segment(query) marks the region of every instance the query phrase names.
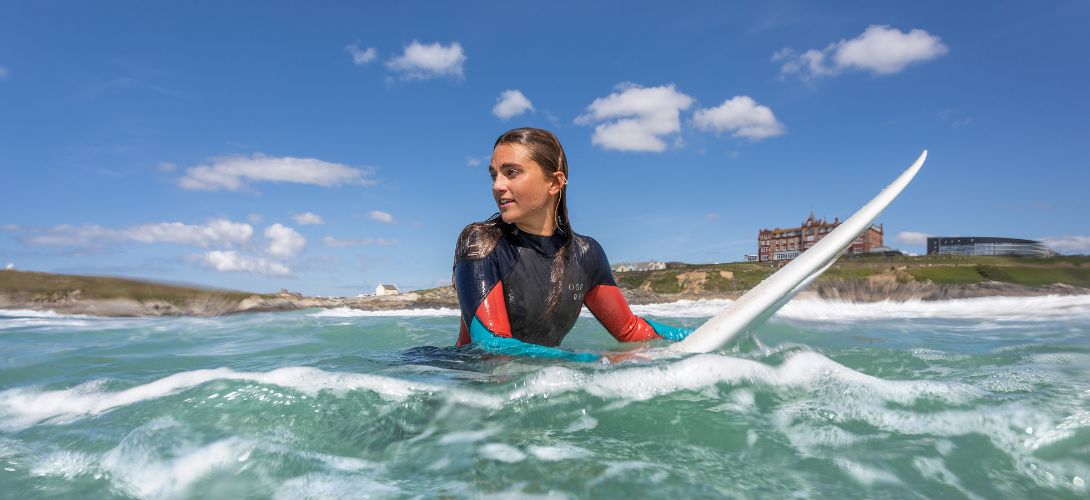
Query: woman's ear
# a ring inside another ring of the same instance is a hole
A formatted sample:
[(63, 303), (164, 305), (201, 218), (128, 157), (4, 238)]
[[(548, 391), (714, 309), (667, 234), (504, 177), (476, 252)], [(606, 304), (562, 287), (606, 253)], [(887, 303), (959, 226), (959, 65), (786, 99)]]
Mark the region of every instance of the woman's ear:
[(561, 171), (557, 171), (552, 174), (552, 185), (549, 190), (550, 194), (559, 194), (566, 185), (567, 181), (566, 175)]

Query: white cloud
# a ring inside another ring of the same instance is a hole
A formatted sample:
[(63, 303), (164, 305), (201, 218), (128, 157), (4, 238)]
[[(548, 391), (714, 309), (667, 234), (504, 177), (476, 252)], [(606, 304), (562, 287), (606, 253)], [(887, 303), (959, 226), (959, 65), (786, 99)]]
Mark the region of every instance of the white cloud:
[(534, 111), (534, 108), (530, 100), (518, 90), (505, 90), (499, 96), (495, 105), (492, 109), (492, 113), (497, 117), (503, 120), (507, 120), (513, 117), (524, 113), (528, 111)]
[(368, 215), (371, 219), (382, 222), (387, 223), (394, 223), (394, 217), (390, 213), (378, 210), (372, 210)]
[(466, 165), (470, 167), (479, 167), (482, 163), (482, 159), (474, 157), (466, 157)]
[(600, 122), (595, 128), (592, 143), (608, 150), (644, 152), (660, 152), (666, 149), (665, 137), (680, 132), (680, 111), (687, 109), (694, 103), (691, 97), (677, 91), (674, 85), (651, 87), (641, 87), (630, 84), (622, 84), (617, 91), (606, 97), (595, 99), (587, 108), (587, 113), (575, 119), (577, 124)]
[(903, 245), (916, 246), (922, 247), (927, 245), (927, 238), (936, 236), (935, 235), (921, 232), (906, 231), (902, 231), (895, 236), (895, 241)]
[(290, 270), (281, 260), (297, 255), (305, 249), (306, 239), (292, 228), (277, 223), (265, 228), (264, 234), (267, 244), (263, 255), (244, 255), (234, 249), (256, 250), (253, 242), (254, 228), (249, 224), (235, 222), (225, 219), (213, 219), (202, 225), (194, 225), (177, 222), (152, 223), (122, 228), (111, 228), (98, 225), (61, 225), (48, 228), (11, 228), (28, 234), (21, 239), (27, 244), (61, 246), (96, 249), (119, 243), (164, 243), (203, 248), (209, 250), (201, 256), (193, 258), (207, 266), (220, 271), (240, 271), (274, 275), (290, 274)]
[(238, 191), (246, 186), (248, 182), (285, 182), (316, 185), (325, 187), (338, 186), (342, 184), (357, 184), (366, 185), (375, 183), (365, 177), (370, 173), (361, 169), (311, 158), (271, 157), (260, 154), (249, 156), (231, 156), (216, 158), (209, 164), (188, 168), (185, 175), (178, 182), (183, 189), (215, 191), (219, 190)]
[(222, 251), (216, 250), (207, 252), (202, 256), (201, 260), (204, 265), (221, 272), (246, 272), (265, 275), (281, 276), (290, 274), (290, 269), (283, 264), (261, 257), (243, 255), (233, 251)]
[(305, 247), (306, 239), (292, 228), (277, 223), (266, 228), (264, 235), (269, 242), (265, 252), (273, 256), (286, 258), (299, 254)]
[(258, 224), (264, 221), (264, 217), (261, 213), (251, 213), (246, 216), (248, 221), (254, 224)]
[(1065, 236), (1063, 237), (1047, 237), (1040, 240), (1044, 245), (1061, 254), (1090, 254), (1090, 236)]
[(364, 49), (360, 49), (359, 42), (355, 42), (345, 47), (345, 49), (352, 57), (354, 64), (359, 65), (364, 65), (371, 62), (377, 58), (377, 52), (375, 48), (371, 47)]
[(25, 243), (40, 245), (86, 247), (94, 248), (117, 242), (169, 243), (207, 248), (215, 246), (245, 246), (250, 243), (254, 229), (248, 224), (234, 222), (224, 219), (210, 220), (206, 225), (191, 225), (175, 222), (146, 224), (119, 229), (109, 228), (98, 225), (84, 225), (80, 226), (62, 225), (53, 227), (24, 238)]
[(165, 173), (172, 173), (176, 171), (178, 167), (174, 163), (168, 162), (160, 162), (157, 166), (158, 170)]
[(380, 238), (350, 239), (340, 239), (328, 236), (323, 238), (323, 242), (328, 246), (333, 247), (347, 247), (359, 245), (360, 246), (389, 246), (395, 244), (396, 240)]
[(298, 225), (321, 225), (325, 223), (321, 216), (310, 212), (305, 212), (298, 214), (293, 214), (292, 218)]
[(6, 79), (8, 77), (9, 73), (9, 72), (5, 67), (1, 66), (0, 67), (0, 80)]
[(401, 73), (403, 79), (418, 79), (422, 80), (446, 76), (460, 78), (464, 77), (463, 65), (466, 57), (461, 46), (457, 41), (447, 46), (437, 43), (424, 45), (414, 40), (410, 45), (406, 46), (402, 55), (387, 62), (387, 67)]
[(838, 74), (844, 70), (853, 69), (868, 71), (878, 75), (885, 75), (900, 72), (910, 64), (927, 61), (947, 54), (949, 49), (940, 38), (920, 29), (913, 29), (906, 33), (886, 25), (871, 25), (858, 37), (833, 43), (821, 50), (811, 49), (799, 54), (790, 48), (777, 51), (773, 56), (773, 61), (782, 61), (781, 75), (796, 75), (804, 81)]
[(89, 225), (75, 226), (64, 224), (38, 231), (32, 230), (34, 234), (21, 238), (24, 243), (34, 245), (61, 246), (86, 247), (100, 247), (121, 239), (121, 231), (96, 225)]
[(718, 133), (730, 131), (733, 137), (744, 137), (755, 141), (783, 134), (786, 128), (778, 121), (770, 108), (759, 104), (748, 96), (735, 96), (717, 107), (701, 109), (695, 112), (694, 119), (697, 128)]
[(203, 226), (182, 224), (177, 222), (171, 223), (147, 224), (126, 230), (126, 235), (133, 240), (146, 243), (153, 243), (162, 242), (205, 247), (216, 245), (244, 245), (249, 242), (253, 234), (253, 228), (248, 224), (234, 222), (224, 219), (216, 219)]

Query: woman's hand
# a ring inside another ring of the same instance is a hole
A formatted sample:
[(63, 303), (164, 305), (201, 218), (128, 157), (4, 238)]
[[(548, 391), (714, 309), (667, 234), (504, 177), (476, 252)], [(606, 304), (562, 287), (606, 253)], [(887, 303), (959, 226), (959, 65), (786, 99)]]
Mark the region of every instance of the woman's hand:
[(611, 353), (603, 355), (603, 363), (612, 364), (628, 362), (642, 363), (643, 362), (650, 362), (652, 359), (642, 353), (642, 348), (633, 350)]

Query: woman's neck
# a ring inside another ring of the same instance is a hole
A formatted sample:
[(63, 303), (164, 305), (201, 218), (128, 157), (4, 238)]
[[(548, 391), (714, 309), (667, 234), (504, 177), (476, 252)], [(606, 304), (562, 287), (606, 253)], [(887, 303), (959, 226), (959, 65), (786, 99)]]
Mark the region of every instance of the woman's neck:
[(555, 231), (555, 224), (550, 220), (546, 220), (544, 224), (540, 225), (517, 223), (515, 224), (518, 229), (524, 232), (541, 236), (552, 236)]
[(518, 229), (525, 232), (541, 236), (551, 236), (555, 233), (556, 225), (555, 212), (550, 209), (545, 211), (542, 217), (528, 222), (516, 222), (515, 224)]

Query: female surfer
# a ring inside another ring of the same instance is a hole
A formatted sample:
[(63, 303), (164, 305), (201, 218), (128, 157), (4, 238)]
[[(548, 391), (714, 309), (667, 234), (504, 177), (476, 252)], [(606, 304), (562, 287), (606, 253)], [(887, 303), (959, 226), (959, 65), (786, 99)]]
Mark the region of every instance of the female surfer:
[(456, 246), (453, 278), (461, 309), (461, 325), (457, 346), (473, 344), (485, 350), (496, 353), (565, 359), (575, 361), (595, 361), (603, 358), (595, 354), (570, 352), (557, 347), (573, 326), (584, 304), (612, 336), (623, 343), (661, 339), (680, 340), (692, 331), (646, 320), (633, 314), (613, 279), (605, 253), (596, 240), (572, 231), (566, 204), (567, 199), (568, 163), (562, 147), (553, 133), (542, 129), (520, 128), (503, 133), (496, 141), (488, 170), (493, 180), (491, 190), (500, 212), (485, 221), (470, 224), (461, 232)]

